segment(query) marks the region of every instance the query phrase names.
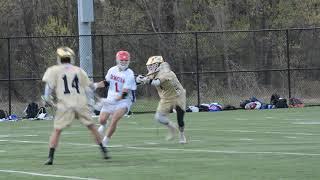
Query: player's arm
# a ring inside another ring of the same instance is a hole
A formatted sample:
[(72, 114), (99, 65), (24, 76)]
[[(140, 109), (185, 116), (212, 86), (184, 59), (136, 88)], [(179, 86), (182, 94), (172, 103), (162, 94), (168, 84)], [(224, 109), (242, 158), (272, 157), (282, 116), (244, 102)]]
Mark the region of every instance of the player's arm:
[(162, 81), (158, 78), (154, 79), (152, 79), (148, 76), (138, 75), (136, 78), (136, 82), (138, 85), (142, 84), (142, 85), (146, 84), (150, 84), (155, 86), (159, 86), (161, 82)]
[(136, 76), (138, 77), (135, 78), (135, 81), (137, 85), (141, 85), (148, 84), (148, 82), (151, 80), (149, 78), (143, 75), (140, 74)]
[(45, 88), (44, 95), (40, 98), (42, 98), (46, 105), (51, 106), (53, 106), (54, 108), (55, 104), (53, 101), (53, 97), (52, 94), (54, 90), (54, 89), (49, 86), (49, 83), (46, 83)]
[(129, 94), (130, 91), (132, 90), (136, 90), (136, 80), (133, 73), (131, 75), (130, 73), (127, 77), (127, 79), (126, 79), (122, 89), (121, 95), (119, 96), (118, 96), (117, 100), (126, 99)]
[(54, 106), (54, 104), (52, 94), (54, 90), (55, 84), (55, 73), (54, 68), (48, 68), (44, 75), (42, 79), (43, 82), (45, 82), (45, 88), (43, 96), (41, 97), (45, 102), (45, 104), (50, 106)]
[(94, 92), (95, 90), (99, 85), (97, 85), (101, 82), (97, 83), (93, 83), (89, 78), (86, 72), (82, 69), (81, 68), (80, 74), (80, 78), (82, 86), (83, 84), (84, 89), (88, 104), (91, 107), (93, 107), (95, 103), (95, 101), (94, 97), (96, 97)]
[(94, 83), (92, 83), (88, 86), (92, 89), (95, 90), (98, 88), (102, 88), (106, 87), (106, 89), (109, 85), (109, 82), (105, 80), (102, 81)]

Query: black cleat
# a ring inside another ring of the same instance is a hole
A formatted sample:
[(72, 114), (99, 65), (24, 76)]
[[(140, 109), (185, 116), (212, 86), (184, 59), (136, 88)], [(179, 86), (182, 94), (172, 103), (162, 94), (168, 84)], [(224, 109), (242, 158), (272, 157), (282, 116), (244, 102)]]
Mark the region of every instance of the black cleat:
[(104, 153), (103, 155), (103, 159), (111, 159), (111, 157), (107, 154), (109, 153)]
[(44, 165), (52, 165), (53, 163), (53, 159), (49, 158), (45, 163)]
[(102, 150), (103, 159), (110, 159), (111, 158), (108, 154), (108, 150), (104, 147), (103, 152)]

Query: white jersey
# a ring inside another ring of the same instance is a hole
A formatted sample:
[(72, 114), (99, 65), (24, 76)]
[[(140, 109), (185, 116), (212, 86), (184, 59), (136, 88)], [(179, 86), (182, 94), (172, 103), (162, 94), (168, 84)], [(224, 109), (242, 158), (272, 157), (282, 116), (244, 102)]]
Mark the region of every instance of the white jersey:
[(135, 98), (134, 92), (137, 88), (133, 72), (132, 70), (128, 68), (124, 71), (121, 71), (116, 65), (108, 70), (106, 77), (105, 75), (105, 79), (109, 84), (107, 102), (111, 103), (115, 102), (115, 99), (120, 96), (122, 96), (123, 89), (128, 89), (128, 95), (125, 99), (129, 99), (134, 102)]

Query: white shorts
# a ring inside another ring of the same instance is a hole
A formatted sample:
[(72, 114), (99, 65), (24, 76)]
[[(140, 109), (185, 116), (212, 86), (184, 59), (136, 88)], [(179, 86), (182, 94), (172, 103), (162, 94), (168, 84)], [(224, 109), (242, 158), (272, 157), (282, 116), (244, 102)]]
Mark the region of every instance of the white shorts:
[(111, 102), (105, 101), (104, 100), (103, 105), (100, 112), (106, 112), (111, 114), (120, 109), (127, 108), (127, 113), (128, 113), (132, 104), (132, 101), (129, 99), (123, 99), (115, 102), (109, 103)]

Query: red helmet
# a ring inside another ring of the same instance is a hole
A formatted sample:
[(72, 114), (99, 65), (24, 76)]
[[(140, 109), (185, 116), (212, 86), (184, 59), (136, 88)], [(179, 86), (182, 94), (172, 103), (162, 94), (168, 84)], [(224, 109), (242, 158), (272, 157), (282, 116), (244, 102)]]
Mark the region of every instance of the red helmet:
[(117, 66), (122, 70), (124, 70), (128, 68), (130, 61), (130, 56), (129, 52), (125, 51), (118, 51), (116, 54), (116, 58)]

